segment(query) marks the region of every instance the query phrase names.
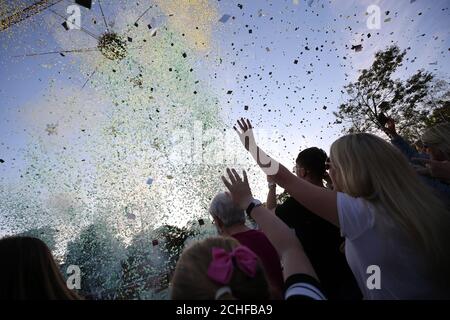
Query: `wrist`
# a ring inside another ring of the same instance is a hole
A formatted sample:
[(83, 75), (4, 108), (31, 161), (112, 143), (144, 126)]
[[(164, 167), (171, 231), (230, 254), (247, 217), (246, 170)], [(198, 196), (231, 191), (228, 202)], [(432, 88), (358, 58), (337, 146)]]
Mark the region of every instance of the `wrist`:
[(262, 204), (261, 201), (257, 200), (258, 199), (253, 199), (250, 203), (246, 210), (245, 211), (248, 217), (251, 218), (251, 214), (255, 208), (256, 208), (263, 205)]
[(254, 200), (253, 196), (251, 196), (242, 201), (242, 206), (240, 207), (244, 209), (242, 210), (247, 210), (250, 205), (252, 204), (255, 199)]

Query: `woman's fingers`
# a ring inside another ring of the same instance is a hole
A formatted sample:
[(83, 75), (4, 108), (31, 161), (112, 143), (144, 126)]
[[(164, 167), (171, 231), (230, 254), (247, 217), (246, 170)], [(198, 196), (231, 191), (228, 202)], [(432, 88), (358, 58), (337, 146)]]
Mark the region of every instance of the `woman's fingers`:
[(223, 182), (229, 191), (231, 192), (231, 185), (228, 181), (223, 175), (221, 178)]
[(232, 172), (228, 167), (227, 170), (226, 170), (229, 177), (230, 181), (232, 185), (236, 183), (237, 181)]
[(233, 126), (233, 129), (238, 132), (238, 134), (242, 135), (243, 134), (249, 130), (249, 129), (253, 129), (253, 128), (251, 124), (250, 120), (242, 118), (237, 120), (237, 123), (242, 132), (239, 131), (236, 127), (237, 126)]
[(244, 126), (240, 121), (241, 120), (237, 120), (237, 122), (242, 131), (245, 132), (246, 130)]
[(230, 188), (234, 185), (238, 183), (243, 182), (248, 183), (247, 175), (245, 171), (243, 171), (244, 180), (242, 180), (242, 179), (235, 169), (231, 169), (227, 168), (226, 171), (228, 176), (229, 181), (223, 176), (222, 175), (222, 179), (227, 188), (231, 190)]
[(248, 119), (241, 118), (241, 120), (244, 126), (245, 130), (246, 131), (251, 128), (251, 125), (249, 125), (250, 123), (248, 120)]
[(243, 126), (245, 131), (247, 131), (249, 129), (247, 123), (246, 123), (244, 118), (241, 118), (241, 122)]
[(237, 173), (235, 169), (233, 169), (231, 170), (233, 174), (235, 179), (236, 179), (236, 181), (242, 182), (242, 180), (238, 173)]

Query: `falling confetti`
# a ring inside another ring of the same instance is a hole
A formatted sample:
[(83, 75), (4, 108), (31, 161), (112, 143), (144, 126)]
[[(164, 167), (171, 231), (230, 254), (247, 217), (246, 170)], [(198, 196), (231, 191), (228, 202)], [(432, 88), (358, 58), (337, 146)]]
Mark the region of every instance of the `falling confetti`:
[(357, 45), (354, 45), (350, 48), (353, 50), (355, 50), (355, 52), (359, 52), (362, 51), (362, 47), (363, 48), (361, 44)]
[(56, 124), (47, 124), (46, 129), (46, 133), (47, 131), (48, 135), (57, 135), (58, 131), (57, 128), (58, 130), (58, 125)]
[[(0, 68), (2, 109), (0, 150), (2, 154), (0, 236), (29, 232), (43, 238), (61, 262), (83, 265), (88, 271), (82, 286), (90, 299), (127, 299), (168, 298), (168, 277), (183, 246), (203, 237), (217, 234), (208, 214), (209, 200), (224, 188), (219, 178), (229, 164), (218, 156), (224, 154), (239, 158), (238, 167), (248, 169), (256, 195), (266, 197), (266, 180), (245, 156), (231, 127), (237, 117), (248, 116), (266, 135), (261, 134), (262, 143), (286, 164), (292, 163), (300, 149), (314, 145), (325, 149), (341, 134), (342, 124), (335, 124), (333, 115), (346, 93), (342, 87), (366, 68), (377, 50), (395, 43), (406, 44), (408, 53), (400, 77), (422, 67), (448, 74), (448, 42), (443, 36), (449, 12), (447, 6), (411, 1), (381, 5), (381, 29), (367, 27), (366, 5), (344, 6), (335, 1), (271, 1), (252, 4), (202, 0), (100, 1), (78, 1), (82, 15), (82, 29), (71, 30), (66, 14), (67, 4), (58, 3), (23, 20), (4, 20), (6, 12), (25, 12), (31, 1), (3, 1), (0, 16)], [(216, 141), (209, 135), (224, 134), (224, 139)], [(430, 28), (429, 20), (441, 27)]]
[(228, 21), (231, 16), (227, 14), (224, 14), (219, 20), (220, 22), (225, 23)]

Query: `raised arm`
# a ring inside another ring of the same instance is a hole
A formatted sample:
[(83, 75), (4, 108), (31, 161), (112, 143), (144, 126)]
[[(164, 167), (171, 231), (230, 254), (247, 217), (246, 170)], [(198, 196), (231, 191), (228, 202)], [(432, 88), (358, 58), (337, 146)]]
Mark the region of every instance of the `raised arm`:
[(270, 176), (267, 176), (268, 186), (269, 189), (266, 202), (266, 206), (269, 210), (274, 211), (275, 211), (277, 205), (276, 196), (276, 183), (274, 182), (273, 181)]
[(309, 210), (326, 220), (339, 227), (339, 222), (337, 208), (337, 194), (335, 191), (319, 187), (312, 184), (299, 178), (292, 173), (285, 167), (269, 156), (260, 148), (257, 145), (253, 135), (253, 129), (249, 120), (240, 119), (242, 120), (237, 122), (241, 130), (234, 127), (245, 147), (251, 154), (263, 171), (270, 176), (273, 181), (283, 188), (295, 199)]
[(405, 155), (410, 162), (413, 158), (428, 159), (429, 157), (428, 155), (423, 153), (419, 153), (402, 137), (397, 133), (395, 125), (395, 121), (391, 118), (389, 118), (384, 127), (383, 130), (391, 139), (391, 143)]
[[(251, 211), (251, 217), (255, 220), (277, 251), (281, 259), (284, 268), (283, 275), (285, 280), (294, 274), (306, 274), (315, 278), (318, 280), (317, 276), (294, 231), (285, 224), (276, 216), (263, 206), (258, 206)], [(252, 195), (245, 170), (243, 173), (243, 180), (235, 170), (227, 169), (229, 181), (224, 177), (222, 177), (223, 182), (230, 192), (233, 202), (243, 210), (247, 209), (254, 199)]]

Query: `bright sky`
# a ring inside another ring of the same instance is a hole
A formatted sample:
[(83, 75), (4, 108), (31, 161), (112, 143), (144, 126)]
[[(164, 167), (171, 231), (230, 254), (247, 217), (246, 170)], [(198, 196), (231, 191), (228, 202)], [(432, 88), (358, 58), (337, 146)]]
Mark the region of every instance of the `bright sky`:
[[(155, 173), (144, 166), (155, 161), (155, 156), (141, 151), (151, 149), (140, 136), (142, 114), (131, 117), (131, 109), (145, 106), (151, 88), (155, 87), (155, 103), (162, 108), (158, 119), (168, 136), (182, 125), (207, 118), (212, 128), (222, 131), (231, 127), (239, 116), (249, 117), (265, 137), (262, 142), (263, 147), (290, 168), (299, 150), (311, 146), (319, 146), (328, 152), (331, 144), (340, 134), (342, 127), (329, 125), (335, 121), (332, 113), (345, 98), (341, 91), (345, 84), (356, 79), (359, 70), (370, 65), (375, 52), (395, 43), (408, 51), (404, 65), (396, 76), (403, 78), (420, 68), (432, 71), (438, 78), (449, 79), (450, 29), (450, 1), (399, 0), (395, 1), (354, 0), (214, 1), (134, 1), (140, 4), (134, 7), (129, 1), (104, 1), (103, 6), (108, 22), (115, 22), (112, 28), (122, 34), (151, 3), (160, 5), (159, 9), (150, 10), (141, 20), (139, 27), (127, 33), (133, 40), (129, 51), (136, 63), (128, 61), (113, 74), (114, 65), (97, 52), (62, 56), (58, 54), (18, 58), (13, 56), (58, 50), (96, 47), (97, 41), (79, 30), (64, 31), (61, 18), (47, 11), (0, 33), (0, 160), (0, 179), (5, 190), (21, 189), (18, 200), (36, 195), (38, 199), (31, 206), (50, 208), (73, 208), (74, 194), (83, 193), (83, 202), (95, 212), (97, 204), (85, 200), (98, 191), (102, 174), (97, 170), (103, 156), (125, 154), (130, 165), (120, 167), (113, 179), (120, 181), (133, 177), (132, 188), (123, 194), (118, 188), (113, 200), (128, 198), (130, 192), (148, 197), (144, 178)], [(187, 195), (180, 181), (189, 181), (189, 177), (165, 167), (159, 174), (165, 177), (158, 190), (159, 197), (172, 200), (179, 211), (188, 198), (196, 199), (197, 194)], [(94, 4), (92, 11), (81, 9), (82, 26), (99, 36), (105, 31), (98, 4)], [(380, 30), (368, 29), (366, 9), (371, 5), (379, 6), (381, 14)], [(261, 172), (255, 171), (252, 181), (257, 197), (265, 199), (265, 180)], [(140, 64), (143, 68), (144, 86), (123, 89)], [(62, 200), (52, 199), (50, 185), (71, 184), (75, 181), (78, 187), (70, 191), (61, 189)], [(102, 134), (113, 127), (122, 129), (123, 139), (117, 144), (105, 140)], [(218, 179), (220, 175), (217, 170), (197, 173), (191, 167), (189, 175), (199, 174), (199, 180)], [(162, 30), (167, 26), (175, 35), (176, 58)], [(187, 69), (174, 79), (164, 63)], [(62, 15), (73, 1), (65, 0), (53, 7)], [(21, 178), (30, 168), (43, 174), (25, 181)], [(2, 18), (6, 16), (4, 9), (18, 2), (2, 0), (0, 4)], [(149, 23), (162, 29), (154, 37), (150, 36)], [(97, 66), (99, 70), (85, 88), (80, 89)], [(11, 200), (5, 210), (23, 210)], [(189, 210), (205, 210), (204, 206), (194, 201)], [(139, 212), (143, 200), (138, 197), (133, 205)], [(363, 51), (355, 52), (350, 46), (362, 43)], [(171, 175), (184, 177), (173, 185)], [(227, 22), (218, 22), (224, 14), (231, 15)], [(218, 186), (203, 186), (216, 193)], [(177, 105), (179, 109), (165, 112), (171, 105)], [(185, 60), (179, 56), (184, 49), (188, 54)], [(70, 155), (63, 155), (64, 148), (70, 148)], [(163, 133), (155, 129), (152, 138)], [(55, 168), (56, 175), (49, 174), (49, 168)], [(80, 167), (80, 159), (90, 165)], [(117, 167), (112, 161), (106, 168)], [(112, 112), (118, 102), (120, 110)], [(19, 1), (28, 5), (34, 1)], [(151, 71), (152, 63), (159, 66)]]

